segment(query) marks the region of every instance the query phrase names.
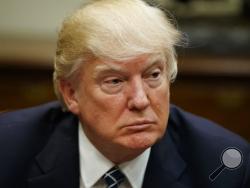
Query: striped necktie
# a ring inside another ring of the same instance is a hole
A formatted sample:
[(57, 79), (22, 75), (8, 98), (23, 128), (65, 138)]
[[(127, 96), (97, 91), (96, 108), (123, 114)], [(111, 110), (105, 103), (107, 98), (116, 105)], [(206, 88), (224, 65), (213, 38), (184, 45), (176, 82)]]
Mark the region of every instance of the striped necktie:
[(115, 166), (112, 168), (104, 174), (103, 178), (107, 186), (107, 188), (118, 188), (120, 184), (124, 181), (125, 177), (123, 173), (121, 172), (117, 166)]

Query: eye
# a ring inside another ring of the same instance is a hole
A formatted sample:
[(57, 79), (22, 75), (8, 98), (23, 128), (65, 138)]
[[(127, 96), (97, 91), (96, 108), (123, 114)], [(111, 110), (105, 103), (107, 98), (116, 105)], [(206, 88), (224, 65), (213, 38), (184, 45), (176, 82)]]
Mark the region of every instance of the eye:
[(155, 79), (159, 78), (161, 73), (159, 69), (158, 71), (153, 72), (151, 75), (152, 78)]
[(149, 72), (146, 77), (147, 84), (151, 87), (154, 88), (160, 85), (162, 81), (162, 70), (158, 68), (154, 69), (150, 71)]
[(155, 69), (149, 72), (147, 77), (148, 79), (153, 81), (157, 80), (161, 77), (162, 71), (161, 70), (157, 68), (158, 69)]
[(105, 84), (114, 85), (114, 86), (119, 84), (123, 81), (122, 80), (117, 78), (112, 78), (114, 79), (109, 79), (104, 81)]
[(106, 79), (105, 77), (101, 83), (101, 87), (102, 91), (103, 91), (108, 94), (115, 94), (121, 91), (121, 90), (123, 86), (124, 80), (120, 78), (116, 77), (107, 77)]

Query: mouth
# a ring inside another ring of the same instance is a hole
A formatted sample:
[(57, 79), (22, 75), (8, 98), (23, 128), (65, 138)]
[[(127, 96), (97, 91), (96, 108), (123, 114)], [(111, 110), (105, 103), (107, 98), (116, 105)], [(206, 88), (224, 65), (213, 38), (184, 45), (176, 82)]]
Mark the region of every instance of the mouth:
[(140, 121), (135, 121), (125, 126), (126, 129), (132, 131), (143, 131), (150, 128), (152, 126), (156, 124), (156, 122), (155, 121), (145, 120), (138, 120)]

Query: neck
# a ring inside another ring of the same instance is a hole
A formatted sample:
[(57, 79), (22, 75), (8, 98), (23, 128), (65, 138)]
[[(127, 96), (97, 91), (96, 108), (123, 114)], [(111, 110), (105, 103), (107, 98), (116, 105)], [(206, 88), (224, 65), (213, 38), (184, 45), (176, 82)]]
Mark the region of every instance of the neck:
[(118, 165), (125, 162), (132, 160), (137, 157), (145, 151), (143, 150), (137, 151), (139, 150), (134, 151), (129, 149), (119, 148), (113, 148), (111, 151), (113, 152), (102, 150), (97, 147), (97, 148), (104, 156), (115, 164)]
[(137, 149), (139, 148), (135, 149), (127, 148), (123, 146), (109, 143), (103, 140), (100, 142), (95, 141), (97, 140), (92, 140), (92, 139), (88, 137), (90, 141), (97, 149), (101, 153), (108, 159), (114, 163), (114, 164), (118, 165), (125, 162), (129, 161), (135, 158), (144, 152), (147, 148)]
[(101, 139), (99, 136), (99, 139), (92, 139), (92, 138), (88, 133), (90, 132), (83, 127), (84, 132), (86, 136), (89, 140), (95, 147), (98, 151), (104, 155), (104, 156), (115, 164), (118, 165), (125, 162), (129, 161), (135, 158), (144, 152), (147, 148), (130, 148), (123, 146), (119, 144), (116, 144), (106, 140), (105, 138)]

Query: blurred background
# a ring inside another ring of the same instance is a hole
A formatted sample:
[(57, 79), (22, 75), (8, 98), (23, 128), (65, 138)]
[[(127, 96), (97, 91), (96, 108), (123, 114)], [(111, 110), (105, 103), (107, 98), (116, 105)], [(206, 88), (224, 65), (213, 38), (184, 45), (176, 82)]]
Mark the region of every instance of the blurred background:
[[(178, 48), (179, 74), (177, 80), (171, 85), (171, 102), (178, 105), (186, 110), (210, 119), (239, 134), (250, 141), (250, 0), (157, 0), (161, 7), (188, 39), (185, 48)], [(55, 99), (52, 82), (53, 58), (55, 51), (56, 37), (63, 18), (84, 2), (84, 0), (45, 0), (41, 1), (35, 0), (0, 0), (0, 112), (10, 111), (47, 102)]]

